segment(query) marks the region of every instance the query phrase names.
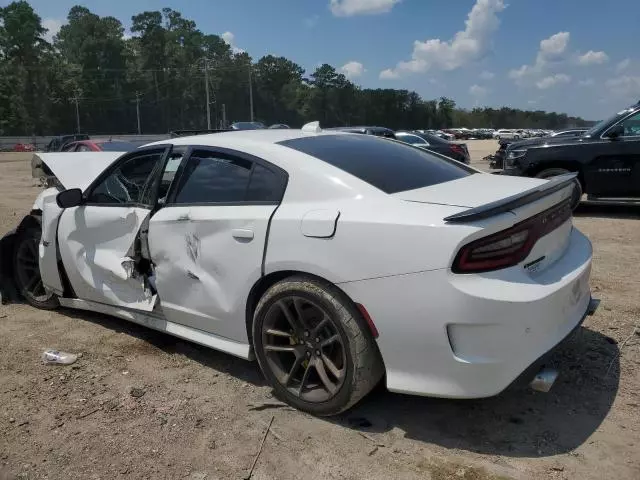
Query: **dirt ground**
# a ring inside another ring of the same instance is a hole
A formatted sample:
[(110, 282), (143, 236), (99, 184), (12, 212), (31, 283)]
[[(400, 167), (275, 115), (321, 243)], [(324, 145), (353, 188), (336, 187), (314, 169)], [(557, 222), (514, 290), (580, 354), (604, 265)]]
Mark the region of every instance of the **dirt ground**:
[[(600, 309), (554, 358), (562, 370), (558, 381), (548, 395), (515, 388), (491, 399), (460, 401), (402, 396), (378, 389), (354, 409), (334, 419), (319, 419), (294, 410), (273, 398), (256, 365), (127, 322), (101, 315), (67, 310), (46, 313), (21, 304), (0, 306), (0, 478), (49, 479), (235, 479), (246, 478), (272, 416), (274, 420), (252, 475), (256, 479), (433, 479), (482, 480), (505, 478), (528, 479), (640, 479), (640, 336), (632, 332), (640, 323), (640, 247), (640, 209), (582, 206), (576, 213), (575, 224), (592, 239), (595, 252), (592, 280), (593, 295), (603, 300)], [(18, 223), (39, 191), (31, 177), (29, 161), (4, 161), (0, 158), (0, 236)], [(83, 354), (73, 366), (44, 366), (39, 359), (43, 350), (50, 347)], [(475, 165), (487, 168), (480, 159), (497, 148), (494, 141), (469, 141)]]

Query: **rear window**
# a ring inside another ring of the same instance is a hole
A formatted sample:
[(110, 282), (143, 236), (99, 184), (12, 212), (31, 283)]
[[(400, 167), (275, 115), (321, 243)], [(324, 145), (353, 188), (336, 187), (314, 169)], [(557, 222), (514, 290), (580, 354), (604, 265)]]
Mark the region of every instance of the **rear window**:
[(454, 161), (449, 161), (433, 155), (424, 150), (391, 140), (387, 140), (365, 135), (348, 135), (324, 135), (281, 141), (279, 144), (315, 157), (355, 176), (381, 190), (389, 194), (426, 187), (462, 178), (476, 172)]

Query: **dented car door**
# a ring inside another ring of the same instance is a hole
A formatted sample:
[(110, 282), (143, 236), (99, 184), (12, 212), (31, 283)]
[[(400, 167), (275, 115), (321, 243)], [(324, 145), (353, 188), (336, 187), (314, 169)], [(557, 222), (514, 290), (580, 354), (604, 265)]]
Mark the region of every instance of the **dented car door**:
[(276, 167), (249, 156), (228, 150), (193, 147), (164, 205), (150, 218), (148, 236), (149, 249), (155, 272), (155, 282), (163, 313), (168, 320), (241, 342), (247, 342), (247, 334), (244, 320), (247, 296), (252, 286), (260, 277), (270, 218), (280, 202), (286, 183), (286, 174)]
[(58, 227), (58, 240), (60, 253), (70, 284), (78, 298), (113, 305), (149, 311), (154, 308), (156, 297), (149, 285), (147, 275), (140, 268), (145, 263), (140, 254), (139, 234), (151, 211), (155, 201), (153, 188), (160, 173), (169, 147), (156, 147), (139, 150), (123, 157), (110, 167), (85, 191), (83, 203), (79, 206), (67, 209), (62, 213)]

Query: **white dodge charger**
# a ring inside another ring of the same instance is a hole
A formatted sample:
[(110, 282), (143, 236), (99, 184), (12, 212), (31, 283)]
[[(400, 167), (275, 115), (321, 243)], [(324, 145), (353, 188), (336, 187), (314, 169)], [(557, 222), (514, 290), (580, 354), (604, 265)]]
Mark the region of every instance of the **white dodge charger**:
[[(498, 394), (575, 329), (596, 308), (588, 287), (592, 253), (590, 241), (572, 226), (570, 202), (574, 177), (546, 180), (489, 175), (444, 157), (392, 140), (365, 135), (323, 131), (315, 123), (298, 130), (249, 130), (185, 137), (152, 144), (120, 156), (110, 153), (44, 153), (37, 157), (54, 184), (39, 196), (30, 214), (10, 236), (14, 262), (4, 266), (29, 304), (41, 308), (69, 307), (112, 314), (246, 359), (255, 359), (278, 395), (295, 407), (323, 416), (347, 410), (384, 378), (390, 391), (453, 398), (487, 397)], [(549, 388), (556, 372), (546, 370), (538, 379), (542, 390)]]

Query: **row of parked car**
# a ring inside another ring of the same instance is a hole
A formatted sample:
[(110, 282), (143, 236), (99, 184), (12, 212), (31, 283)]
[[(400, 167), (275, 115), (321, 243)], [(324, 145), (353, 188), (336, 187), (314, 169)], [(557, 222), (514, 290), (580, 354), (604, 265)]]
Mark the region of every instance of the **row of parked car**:
[(545, 178), (561, 175), (573, 172), (577, 173), (575, 197), (579, 200), (584, 192), (589, 200), (620, 203), (620, 201), (635, 203), (640, 202), (640, 102), (616, 113), (587, 130), (578, 129), (560, 132), (541, 138), (521, 140), (515, 138), (501, 139), (498, 151), (489, 158), (491, 168), (498, 169), (505, 175)]

